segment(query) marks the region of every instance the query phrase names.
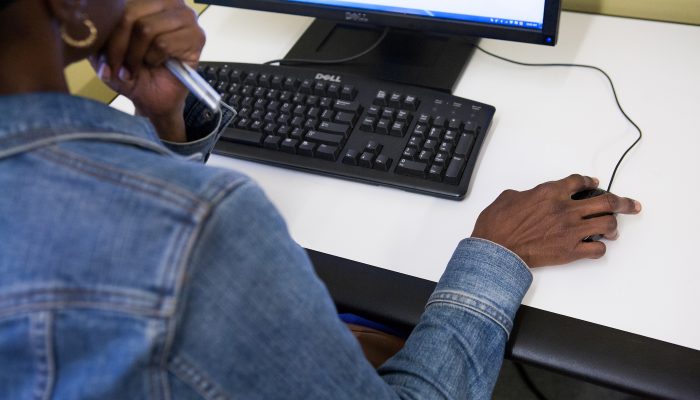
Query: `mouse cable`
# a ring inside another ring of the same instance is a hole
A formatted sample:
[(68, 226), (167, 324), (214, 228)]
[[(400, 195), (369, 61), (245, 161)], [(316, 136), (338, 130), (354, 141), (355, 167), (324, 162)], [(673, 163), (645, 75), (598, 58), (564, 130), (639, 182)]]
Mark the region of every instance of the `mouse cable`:
[(304, 59), (282, 59), (274, 60), (263, 63), (265, 65), (279, 64), (280, 66), (285, 65), (313, 64), (324, 65), (329, 65), (346, 63), (360, 58), (376, 49), (385, 39), (390, 31), (390, 27), (385, 27), (381, 35), (377, 41), (368, 48), (360, 53), (345, 58), (326, 60)]
[(613, 82), (609, 75), (605, 71), (598, 67), (589, 65), (581, 64), (555, 63), (529, 63), (513, 60), (490, 52), (477, 45), (474, 45), (475, 48), (486, 54), (504, 61), (523, 66), (544, 67), (576, 67), (596, 70), (604, 75), (609, 82), (616, 102), (619, 109), (623, 116), (635, 127), (638, 132), (638, 137), (621, 156), (614, 169), (607, 188), (607, 192), (611, 190), (613, 182), (616, 176), (619, 167), (626, 156), (637, 144), (642, 138), (643, 134), (640, 128), (628, 115), (624, 110), (619, 100), (617, 92)]

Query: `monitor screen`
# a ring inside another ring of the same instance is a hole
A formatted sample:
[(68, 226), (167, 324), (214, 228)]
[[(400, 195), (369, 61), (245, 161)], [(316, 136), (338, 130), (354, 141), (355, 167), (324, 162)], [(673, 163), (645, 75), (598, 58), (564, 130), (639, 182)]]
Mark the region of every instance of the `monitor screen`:
[(557, 40), (558, 24), (561, 8), (561, 0), (196, 0), (199, 2), (259, 10), (311, 16), (323, 19), (379, 26), (384, 26), (439, 33), (453, 34), (481, 38), (481, 37), (548, 45), (555, 45)]
[(291, 2), (315, 4), (354, 8), (360, 10), (369, 10), (400, 14), (414, 15), (440, 19), (473, 22), (541, 30), (543, 26), (545, 0), (473, 0), (469, 1), (437, 0), (426, 1), (422, 0), (355, 0), (351, 1), (339, 0), (286, 0)]

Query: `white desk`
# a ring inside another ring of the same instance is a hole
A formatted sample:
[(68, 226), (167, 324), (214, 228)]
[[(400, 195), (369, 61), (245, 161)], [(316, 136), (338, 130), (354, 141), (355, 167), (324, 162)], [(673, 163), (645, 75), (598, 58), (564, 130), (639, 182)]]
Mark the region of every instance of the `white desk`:
[[(700, 213), (696, 209), (700, 171), (700, 38), (700, 27), (565, 12), (562, 16), (559, 45), (555, 48), (487, 40), (481, 46), (504, 56), (534, 62), (589, 63), (606, 69), (615, 81), (624, 108), (647, 135), (621, 166), (613, 191), (641, 200), (645, 209), (639, 217), (620, 216), (621, 239), (608, 245), (608, 254), (600, 261), (581, 261), (569, 266), (534, 270), (535, 281), (523, 304), (687, 347), (700, 351), (700, 262), (695, 254), (699, 239)], [(618, 158), (635, 137), (635, 131), (618, 112), (607, 82), (596, 72), (578, 69), (527, 68), (509, 64), (476, 52), (454, 94), (496, 106), (497, 112), (465, 201), (457, 202), (214, 156), (209, 165), (240, 170), (255, 178), (284, 215), (295, 239), (304, 247), (430, 280), (438, 280), (457, 242), (470, 234), (477, 215), (505, 188), (523, 189), (576, 172), (597, 176), (605, 186)], [(312, 20), (308, 18), (212, 7), (199, 20), (209, 36), (202, 60), (258, 63), (283, 57)], [(128, 109), (122, 99), (115, 106)]]

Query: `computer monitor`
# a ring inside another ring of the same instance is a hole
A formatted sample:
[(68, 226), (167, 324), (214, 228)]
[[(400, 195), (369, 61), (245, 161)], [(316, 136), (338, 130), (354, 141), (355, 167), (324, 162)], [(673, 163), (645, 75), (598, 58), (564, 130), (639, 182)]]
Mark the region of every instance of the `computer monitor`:
[(324, 67), (329, 70), (347, 73), (354, 73), (428, 87), (451, 92), (473, 52), (473, 45), (480, 38), (490, 38), (554, 46), (556, 44), (561, 6), (560, 0), (197, 0), (197, 2), (249, 9), (311, 16), (317, 18), (285, 58), (323, 60), (343, 58), (368, 48), (387, 27), (391, 28), (387, 37), (375, 51), (349, 63)]

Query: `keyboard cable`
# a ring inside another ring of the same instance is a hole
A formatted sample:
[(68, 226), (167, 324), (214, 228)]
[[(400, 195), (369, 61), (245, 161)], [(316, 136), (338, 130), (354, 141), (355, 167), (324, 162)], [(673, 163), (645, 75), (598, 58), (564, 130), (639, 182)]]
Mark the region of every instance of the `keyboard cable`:
[(362, 57), (376, 49), (385, 39), (390, 31), (390, 27), (386, 27), (375, 43), (374, 43), (368, 48), (360, 53), (345, 58), (325, 60), (313, 59), (279, 59), (266, 62), (262, 65), (270, 65), (274, 64), (285, 65), (311, 64), (326, 65), (341, 64), (353, 61)]

